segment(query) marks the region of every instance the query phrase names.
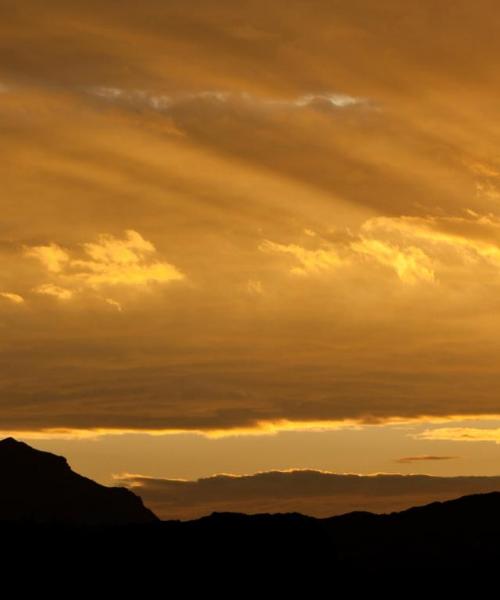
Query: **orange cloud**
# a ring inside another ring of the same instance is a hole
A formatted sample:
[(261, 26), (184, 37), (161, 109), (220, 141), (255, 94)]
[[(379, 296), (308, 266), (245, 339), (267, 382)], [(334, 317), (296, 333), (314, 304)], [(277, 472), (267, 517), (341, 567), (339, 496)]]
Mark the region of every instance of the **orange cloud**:
[(17, 294), (10, 292), (0, 292), (0, 297), (4, 298), (4, 299), (9, 301), (14, 304), (23, 304), (25, 301), (23, 297), (18, 294)]
[(73, 291), (58, 286), (50, 283), (46, 283), (48, 284), (43, 284), (33, 289), (38, 294), (46, 295), (55, 297), (62, 300), (67, 300), (71, 299), (73, 295)]
[(500, 232), (499, 108), (493, 100), (500, 89), (495, 61), (500, 45), (489, 5), (482, 0), (447, 15), (431, 0), (403, 6), (394, 0), (383, 5), (365, 0), (357, 3), (290, 1), (237, 3), (214, 0), (189, 11), (181, 0), (108, 3), (23, 1), (22, 13), (12, 11), (1, 19), (0, 151), (3, 158), (0, 241), (1, 337), (0, 418), (6, 429), (204, 431), (215, 435), (352, 421), (358, 423), (476, 413), (486, 416), (498, 412), (498, 367)]
[(439, 428), (426, 430), (414, 436), (418, 439), (429, 440), (442, 440), (462, 442), (489, 442), (500, 443), (500, 428), (484, 428), (462, 427), (449, 427), (447, 428)]
[[(27, 248), (25, 255), (39, 259), (53, 276), (55, 282), (44, 283), (36, 287), (35, 291), (40, 294), (50, 295), (63, 299), (69, 299), (86, 288), (95, 289), (105, 286), (127, 286), (142, 287), (152, 283), (166, 283), (186, 278), (176, 267), (164, 261), (150, 260), (156, 253), (155, 247), (134, 230), (127, 230), (123, 239), (108, 235), (100, 235), (97, 242), (82, 243), (83, 251), (88, 258), (75, 258), (56, 244)], [(105, 300), (109, 304), (113, 303), (118, 308), (116, 301)]]
[(328, 249), (322, 248), (314, 250), (309, 250), (298, 245), (294, 244), (285, 245), (266, 240), (259, 245), (259, 250), (270, 253), (281, 254), (289, 254), (298, 260), (301, 266), (291, 268), (291, 272), (298, 275), (305, 275), (311, 273), (318, 273), (324, 271), (328, 271), (335, 269), (344, 263), (334, 249)]
[(38, 259), (50, 272), (57, 273), (61, 272), (65, 263), (68, 263), (70, 259), (69, 254), (56, 244), (52, 243), (45, 246), (36, 246), (29, 248), (25, 248), (25, 256), (32, 257)]

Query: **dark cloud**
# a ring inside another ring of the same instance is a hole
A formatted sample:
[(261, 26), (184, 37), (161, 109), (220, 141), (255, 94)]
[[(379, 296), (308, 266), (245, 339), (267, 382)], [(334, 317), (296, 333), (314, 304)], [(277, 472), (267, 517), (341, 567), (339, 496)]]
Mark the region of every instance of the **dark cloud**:
[(218, 475), (191, 481), (161, 479), (132, 475), (124, 475), (117, 478), (119, 484), (131, 487), (155, 513), (164, 519), (184, 519), (195, 518), (216, 511), (230, 511), (250, 513), (269, 512), (300, 512), (311, 515), (324, 517), (356, 510), (367, 510), (375, 512), (389, 512), (403, 509), (414, 505), (452, 498), (467, 494), (488, 492), (500, 489), (500, 477), (439, 477), (424, 475), (383, 474), (366, 476), (330, 473), (311, 470), (273, 471), (244, 476)]
[(435, 461), (450, 460), (460, 458), (455, 456), (442, 456), (424, 455), (419, 456), (413, 456), (403, 457), (396, 459), (396, 462), (402, 463), (404, 464), (423, 461)]

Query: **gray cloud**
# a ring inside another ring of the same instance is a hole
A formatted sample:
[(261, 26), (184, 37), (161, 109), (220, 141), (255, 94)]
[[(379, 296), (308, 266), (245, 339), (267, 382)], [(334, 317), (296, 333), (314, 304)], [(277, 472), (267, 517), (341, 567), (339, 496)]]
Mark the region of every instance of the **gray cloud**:
[(195, 518), (216, 511), (230, 511), (251, 513), (268, 512), (292, 512), (297, 511), (314, 516), (324, 517), (356, 510), (367, 510), (375, 512), (389, 512), (432, 501), (449, 499), (467, 494), (500, 490), (500, 477), (475, 477), (471, 476), (451, 477), (439, 477), (424, 475), (381, 474), (368, 476), (332, 473), (310, 470), (272, 471), (243, 476), (217, 475), (192, 481), (162, 479), (133, 475), (114, 476), (118, 484), (129, 487), (143, 499), (144, 503), (163, 519), (186, 519)]
[(345, 94), (333, 92), (309, 93), (291, 98), (278, 98), (260, 97), (244, 92), (235, 92), (220, 90), (210, 90), (194, 92), (175, 92), (171, 94), (158, 94), (145, 90), (128, 90), (119, 88), (97, 87), (87, 90), (92, 95), (109, 101), (140, 108), (148, 108), (159, 111), (168, 111), (176, 107), (192, 103), (213, 103), (221, 105), (230, 104), (250, 109), (296, 109), (316, 107), (328, 107), (335, 109), (358, 106), (369, 106), (369, 102), (362, 98), (358, 98)]

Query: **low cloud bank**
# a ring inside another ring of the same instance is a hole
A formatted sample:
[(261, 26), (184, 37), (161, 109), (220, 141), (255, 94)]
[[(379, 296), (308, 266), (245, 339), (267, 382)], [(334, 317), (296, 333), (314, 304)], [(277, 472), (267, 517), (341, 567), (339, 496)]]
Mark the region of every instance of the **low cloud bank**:
[(423, 475), (380, 474), (374, 475), (339, 474), (311, 470), (295, 470), (291, 471), (272, 471), (240, 476), (222, 474), (190, 481), (154, 478), (133, 474), (115, 476), (118, 485), (126, 486), (142, 497), (144, 503), (163, 519), (192, 519), (218, 511), (253, 513), (270, 512), (299, 512), (320, 518), (357, 510), (370, 511), (380, 513), (402, 510), (411, 506), (449, 499), (468, 494), (500, 491), (500, 476), (474, 476), (438, 477)]

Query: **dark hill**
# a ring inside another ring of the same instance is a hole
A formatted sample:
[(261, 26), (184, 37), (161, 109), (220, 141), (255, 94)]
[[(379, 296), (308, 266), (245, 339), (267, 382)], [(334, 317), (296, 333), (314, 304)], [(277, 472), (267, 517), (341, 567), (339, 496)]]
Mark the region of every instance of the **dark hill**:
[(11, 438), (0, 440), (0, 521), (28, 521), (38, 523), (110, 524), (147, 523), (157, 520), (156, 516), (144, 506), (140, 498), (125, 488), (103, 486), (72, 471), (65, 458), (51, 453), (37, 450), (24, 443)]
[(183, 577), (184, 582), (223, 585), (228, 575), (237, 574), (245, 588), (251, 582), (280, 580), (293, 586), (295, 581), (306, 579), (309, 587), (331, 585), (332, 577), (347, 576), (354, 585), (379, 577), (388, 582), (401, 573), (416, 580), (425, 572), (468, 575), (495, 570), (500, 558), (500, 492), (470, 495), (444, 502), (437, 502), (396, 513), (378, 515), (366, 512), (358, 512), (322, 519), (291, 513), (248, 515), (237, 513), (217, 513), (192, 521), (160, 521), (142, 505), (142, 501), (129, 490), (102, 486), (73, 472), (63, 457), (35, 450), (27, 445), (9, 438), (0, 442), (0, 565), (34, 569), (44, 578), (56, 564), (60, 574), (90, 577), (113, 577), (118, 581), (158, 581), (158, 577)]

